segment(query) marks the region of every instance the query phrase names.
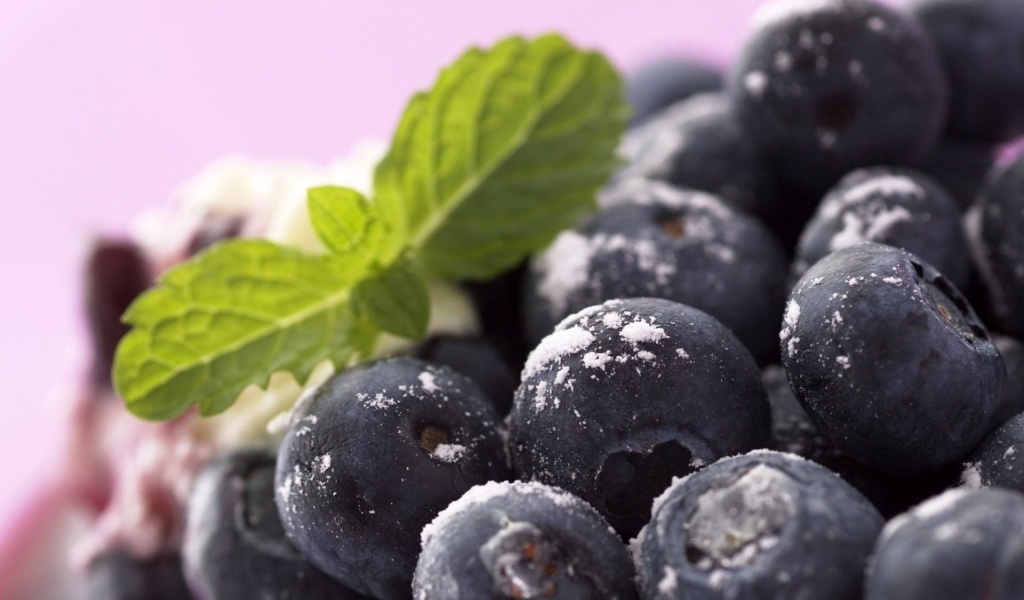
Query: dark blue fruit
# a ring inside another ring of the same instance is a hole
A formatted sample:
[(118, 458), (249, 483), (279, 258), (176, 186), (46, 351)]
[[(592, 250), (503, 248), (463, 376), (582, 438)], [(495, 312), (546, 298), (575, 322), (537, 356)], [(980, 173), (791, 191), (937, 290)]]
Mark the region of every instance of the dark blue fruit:
[(798, 278), (812, 265), (829, 253), (866, 241), (876, 242), (904, 249), (929, 262), (959, 288), (968, 284), (970, 273), (970, 257), (959, 208), (949, 194), (928, 177), (906, 168), (874, 167), (854, 171), (844, 177), (825, 196), (800, 238), (793, 267), (793, 275)]
[(507, 364), (517, 369), (522, 365), (528, 353), (528, 348), (523, 321), (522, 298), (523, 283), (527, 270), (527, 262), (525, 261), (516, 267), (490, 280), (478, 282), (473, 281), (463, 282), (463, 287), (469, 293), (480, 319), (482, 328), (482, 337), (495, 346)]
[(1024, 493), (1024, 414), (1017, 414), (986, 436), (974, 451), (965, 459), (961, 476), (961, 483), (970, 488), (994, 486), (1011, 489)]
[(788, 262), (777, 240), (758, 220), (731, 209), (713, 196), (700, 192), (682, 191), (660, 182), (633, 180), (612, 190), (603, 199), (610, 206), (580, 224), (575, 230), (563, 232), (548, 249), (534, 258), (525, 302), (527, 330), (534, 345), (562, 319), (586, 307), (620, 297), (660, 297), (685, 304), (706, 312), (730, 328), (760, 364), (770, 363), (777, 354), (776, 324), (781, 317)]
[(800, 456), (816, 463), (835, 473), (865, 496), (884, 518), (890, 518), (955, 485), (960, 475), (959, 464), (938, 471), (909, 476), (886, 473), (861, 463), (835, 447), (820, 433), (795, 396), (781, 367), (771, 366), (761, 371), (772, 411), (772, 449)]
[(187, 525), (183, 543), (183, 561), (189, 584), (198, 600), (232, 600), (246, 598), (333, 600), (364, 598), (326, 575), (310, 564), (285, 535), (274, 499), (275, 456), (269, 449), (254, 448), (234, 451), (216, 458), (201, 470), (194, 481), (187, 508)]
[(871, 467), (894, 474), (922, 473), (939, 469), (961, 459), (977, 443), (988, 428), (1005, 375), (999, 354), (971, 307), (949, 280), (916, 256), (883, 244), (863, 243), (828, 255), (808, 270), (791, 294), (780, 335), (783, 363), (793, 390), (820, 431), (833, 446)]
[(993, 417), (992, 426), (994, 428), (999, 426), (1018, 414), (1024, 411), (1024, 343), (1010, 337), (996, 334), (991, 337), (1003, 360), (1007, 376)]
[(1013, 163), (994, 172), (980, 195), (976, 216), (978, 220), (976, 230), (971, 232), (971, 240), (975, 261), (989, 297), (994, 329), (1018, 338), (1024, 338), (1024, 269), (1024, 154), (1021, 154)]
[(595, 510), (578, 498), (559, 489), (532, 482), (498, 483), (492, 482), (472, 489), (446, 509), (422, 531), (423, 546), (413, 582), (413, 593), (416, 600), (470, 600), (490, 598), (536, 598), (629, 600), (637, 597), (632, 563), (624, 545)]
[(936, 42), (948, 78), (950, 95), (948, 133), (950, 137), (973, 140), (994, 145), (1024, 135), (1024, 11), (1019, 0), (918, 0), (909, 8)]
[(887, 524), (879, 540), (868, 571), (864, 599), (869, 600), (1013, 600), (1024, 598), (1024, 495), (1009, 490), (986, 489), (969, 491), (952, 490), (929, 500)]
[(768, 160), (782, 173), (807, 188), (822, 192), (852, 169), (874, 165), (911, 165), (926, 158), (941, 134), (946, 112), (947, 86), (936, 49), (915, 18), (871, 0), (824, 0), (815, 2), (775, 2), (762, 11), (733, 68), (729, 84), (740, 123)]
[(842, 600), (860, 600), (865, 563), (884, 520), (861, 494), (823, 467), (793, 456), (769, 451), (760, 451), (722, 460), (674, 484), (656, 502), (651, 521), (639, 536), (635, 556), (642, 598), (701, 600), (788, 600), (796, 598)]
[(515, 475), (566, 489), (594, 506), (625, 540), (636, 534), (649, 518), (651, 501), (677, 478), (721, 457), (767, 446), (770, 430), (770, 413), (757, 368), (749, 353), (721, 323), (699, 310), (663, 299), (638, 298), (612, 301), (586, 309), (563, 321), (531, 354), (525, 366), (510, 418)]
[(642, 125), (627, 132), (620, 149), (628, 164), (616, 174), (616, 181), (637, 177), (665, 181), (677, 187), (705, 191), (716, 195), (732, 207), (760, 216), (768, 216), (779, 211), (790, 213), (797, 207), (789, 206), (794, 197), (783, 194), (776, 176), (764, 161), (754, 144), (741, 130), (732, 112), (729, 97), (724, 93), (709, 93), (698, 95), (673, 105), (653, 116)]
[(966, 211), (975, 201), (984, 183), (985, 177), (996, 163), (996, 154), (990, 146), (978, 143), (956, 140), (942, 139), (919, 167), (920, 171), (933, 179), (954, 198), (962, 212)]
[(697, 94), (721, 89), (723, 85), (723, 76), (718, 68), (694, 59), (678, 57), (667, 57), (644, 65), (628, 74), (626, 78), (626, 91), (627, 99), (633, 110), (629, 125), (634, 126), (648, 119), (670, 105)]
[(415, 348), (413, 356), (435, 364), (447, 366), (471, 379), (482, 389), (497, 411), (499, 415), (507, 415), (511, 407), (513, 395), (518, 384), (518, 377), (503, 359), (495, 345), (485, 339), (444, 336), (438, 336), (429, 339)]
[(276, 501), (288, 536), (313, 564), (353, 589), (381, 599), (408, 598), (420, 545), (419, 532), (444, 508), (475, 484), (508, 479), (507, 455), (497, 413), (481, 389), (469, 379), (451, 369), (408, 358), (394, 358), (360, 366), (336, 374), (296, 407), (289, 429), (281, 445), (276, 476)]
[(193, 600), (185, 581), (180, 558), (175, 555), (166, 555), (148, 559), (140, 559), (123, 550), (114, 550), (98, 557), (91, 562), (85, 575), (85, 600)]

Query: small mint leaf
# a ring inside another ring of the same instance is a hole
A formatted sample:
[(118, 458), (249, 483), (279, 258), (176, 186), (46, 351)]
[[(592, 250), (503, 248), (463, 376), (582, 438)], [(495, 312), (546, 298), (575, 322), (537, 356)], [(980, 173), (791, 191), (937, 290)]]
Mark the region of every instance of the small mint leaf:
[(385, 228), (375, 213), (375, 207), (359, 192), (349, 188), (333, 186), (323, 186), (309, 189), (307, 201), (311, 223), (319, 239), (330, 252), (344, 257), (349, 261), (363, 265), (368, 265), (383, 259), (382, 251), (388, 242)]
[(232, 240), (214, 247), (168, 272), (156, 287), (142, 295), (126, 312), (125, 321), (134, 326), (118, 347), (113, 375), (115, 386), (132, 413), (146, 420), (171, 419), (197, 403), (203, 416), (225, 411), (247, 385), (264, 385), (272, 371), (288, 370), (303, 381), (316, 364), (327, 358), (342, 366), (371, 346), (377, 334), (354, 313), (350, 301), (352, 286), (363, 273), (346, 271), (335, 262), (261, 240)]
[(356, 287), (354, 301), (380, 329), (396, 335), (412, 339), (418, 339), (426, 333), (430, 310), (430, 300), (428, 288), (424, 279), (404, 262), (398, 262), (376, 276), (364, 280)]
[(595, 194), (617, 164), (616, 149), (629, 115), (621, 78), (600, 54), (576, 50), (558, 35), (548, 35), (529, 41), (516, 37), (501, 42), (489, 51), (471, 50), (441, 74), (431, 91), (413, 98), (397, 129), (389, 153), (375, 171), (375, 203), (407, 240), (411, 257), (431, 275), (454, 279), (484, 279), (498, 274), (550, 242), (556, 234), (595, 208)]

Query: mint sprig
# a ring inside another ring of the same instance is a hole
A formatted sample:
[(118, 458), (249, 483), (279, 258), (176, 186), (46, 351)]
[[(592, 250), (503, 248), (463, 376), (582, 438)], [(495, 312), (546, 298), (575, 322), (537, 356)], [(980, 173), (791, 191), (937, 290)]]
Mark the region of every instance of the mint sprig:
[(509, 37), (488, 51), (472, 49), (443, 71), (431, 91), (414, 96), (402, 117), (389, 150), (375, 172), (373, 201), (345, 187), (311, 188), (308, 203), (312, 225), (328, 253), (313, 256), (265, 241), (231, 239), (175, 267), (129, 308), (123, 319), (134, 327), (122, 341), (115, 357), (113, 380), (129, 409), (142, 419), (172, 419), (196, 403), (204, 416), (222, 412), (249, 385), (265, 386), (272, 371), (289, 370), (301, 381), (325, 358), (341, 366), (368, 356), (381, 330), (414, 339), (425, 334), (430, 310), (425, 277), (441, 279), (486, 279), (500, 273), (551, 241), (557, 233), (594, 208), (596, 191), (616, 165), (615, 151), (628, 115), (620, 76), (601, 55), (575, 49), (558, 35), (549, 35), (530, 40)]

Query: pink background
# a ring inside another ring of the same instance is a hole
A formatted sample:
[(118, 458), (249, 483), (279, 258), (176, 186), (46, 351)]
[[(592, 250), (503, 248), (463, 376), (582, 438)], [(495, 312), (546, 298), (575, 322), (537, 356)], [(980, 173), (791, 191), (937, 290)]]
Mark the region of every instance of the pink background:
[(80, 327), (79, 266), (86, 239), (95, 232), (124, 232), (137, 212), (166, 202), (170, 192), (211, 160), (233, 152), (257, 158), (303, 158), (321, 161), (345, 153), (354, 140), (367, 136), (388, 137), (410, 93), (430, 84), (437, 70), (471, 44), (488, 45), (510, 33), (535, 34), (557, 28), (580, 45), (600, 48), (624, 70), (671, 51), (726, 58), (734, 53), (759, 0), (639, 0), (614, 2), (538, 0), (345, 1), (272, 2), (264, 0), (0, 0), (0, 282), (0, 371), (3, 432), (0, 439), (0, 539), (31, 494), (54, 470), (61, 438), (60, 421), (47, 398), (68, 369), (69, 353)]

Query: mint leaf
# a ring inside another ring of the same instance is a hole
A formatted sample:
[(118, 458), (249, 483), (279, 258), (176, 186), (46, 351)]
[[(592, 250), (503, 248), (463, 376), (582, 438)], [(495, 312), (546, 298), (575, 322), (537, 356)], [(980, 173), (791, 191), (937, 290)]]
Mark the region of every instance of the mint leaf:
[(484, 279), (498, 274), (551, 241), (557, 233), (594, 208), (596, 192), (616, 165), (615, 153), (628, 113), (621, 81), (607, 61), (598, 54), (576, 50), (556, 34), (529, 41), (511, 37), (488, 51), (472, 49), (442, 72), (431, 92), (417, 94), (410, 102), (395, 133), (391, 149), (375, 172), (373, 201), (352, 190), (336, 187), (311, 188), (308, 200), (311, 223), (329, 253), (316, 257), (265, 241), (239, 240), (223, 243), (178, 266), (131, 306), (123, 319), (134, 327), (118, 346), (112, 378), (133, 413), (145, 419), (170, 419), (197, 403), (202, 415), (223, 412), (248, 385), (265, 385), (272, 371), (289, 370), (301, 381), (325, 358), (341, 366), (369, 355), (381, 330), (416, 339), (426, 333), (430, 304), (424, 275), (444, 279)]
[(264, 385), (272, 371), (290, 370), (301, 382), (316, 364), (327, 358), (342, 366), (371, 346), (376, 334), (354, 312), (350, 302), (351, 289), (356, 278), (333, 261), (261, 240), (234, 240), (219, 245), (170, 271), (157, 286), (140, 297), (128, 310), (123, 319), (134, 327), (118, 346), (113, 375), (116, 388), (136, 416), (152, 420), (174, 418), (196, 402), (202, 415), (212, 415), (227, 409), (247, 385)]
[(430, 299), (426, 283), (410, 266), (403, 262), (398, 262), (385, 271), (360, 283), (355, 290), (354, 302), (380, 329), (404, 337), (414, 339), (422, 337), (426, 332), (429, 319)]
[(618, 74), (600, 54), (577, 51), (558, 35), (546, 35), (530, 42), (517, 37), (505, 40), (486, 53), (473, 48), (443, 72), (430, 92), (416, 96), (410, 103), (397, 130), (389, 152), (375, 173), (375, 203), (408, 241), (411, 256), (433, 276), (454, 279), (483, 279), (493, 277), (551, 241), (557, 233), (594, 208), (595, 194), (616, 164), (615, 152), (629, 113)]
[(384, 258), (384, 248), (390, 244), (383, 223), (378, 219), (373, 205), (359, 192), (353, 189), (334, 186), (323, 186), (309, 189), (307, 202), (312, 225), (319, 239), (330, 252), (344, 257), (353, 265), (368, 266)]

